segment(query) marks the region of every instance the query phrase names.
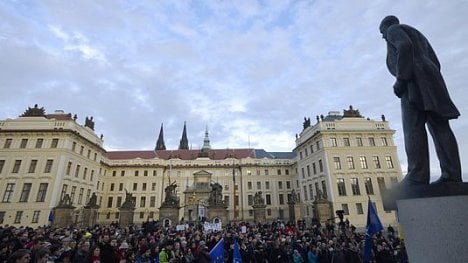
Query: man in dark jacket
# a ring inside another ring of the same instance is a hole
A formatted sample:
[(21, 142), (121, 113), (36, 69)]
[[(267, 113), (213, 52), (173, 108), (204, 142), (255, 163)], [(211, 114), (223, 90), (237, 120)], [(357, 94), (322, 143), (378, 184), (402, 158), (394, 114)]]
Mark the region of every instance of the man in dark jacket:
[(434, 183), (461, 182), (461, 167), (457, 143), (454, 135), (449, 125), (449, 120), (457, 118), (460, 114), (458, 110), (450, 98), (444, 80), (440, 71), (440, 65), (435, 53), (425, 36), (414, 28), (400, 23), (396, 16), (386, 16), (380, 24), (380, 31), (387, 44), (387, 67), (391, 74), (397, 78), (393, 87), (396, 95), (401, 99), (402, 117), (405, 145), (408, 163), (408, 172), (402, 185), (429, 184), (430, 178), (428, 143), (425, 126), (426, 122), (432, 136), (442, 172), (440, 179)]

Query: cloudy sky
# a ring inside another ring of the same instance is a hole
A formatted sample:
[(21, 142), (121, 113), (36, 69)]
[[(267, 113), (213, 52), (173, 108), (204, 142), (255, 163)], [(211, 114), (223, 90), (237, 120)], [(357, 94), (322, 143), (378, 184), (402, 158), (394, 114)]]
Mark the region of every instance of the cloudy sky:
[[(166, 145), (171, 149), (177, 148), (185, 120), (187, 124), (190, 145), (194, 148), (202, 147), (205, 126), (209, 129), (212, 148), (254, 147), (272, 151), (292, 151), (295, 135), (301, 131), (304, 116), (312, 117), (335, 110), (341, 111), (351, 104), (367, 117), (378, 119), (384, 113), (396, 132), (395, 137), (403, 167), (406, 163), (403, 147), (399, 102), (392, 92), (393, 79), (385, 67), (386, 46), (377, 28), (381, 20), (387, 14), (397, 15), (401, 22), (414, 26), (425, 34), (438, 54), (444, 76), (455, 104), (459, 107), (462, 117), (451, 122), (460, 146), (464, 170), (468, 172), (468, 102), (468, 29), (468, 1), (325, 1), (219, 1), (7, 1), (0, 1), (0, 119), (16, 117), (28, 107), (37, 103), (51, 113), (58, 108), (77, 115), (82, 124), (86, 116), (94, 116), (96, 133), (103, 133), (107, 150), (153, 149), (160, 127), (164, 123)], [(432, 165), (436, 174), (438, 165), (434, 160)]]

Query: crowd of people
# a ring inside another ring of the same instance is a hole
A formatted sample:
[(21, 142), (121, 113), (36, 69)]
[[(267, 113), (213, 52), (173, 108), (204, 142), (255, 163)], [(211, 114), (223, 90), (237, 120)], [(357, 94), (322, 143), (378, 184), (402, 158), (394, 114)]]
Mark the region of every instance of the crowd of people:
[[(189, 224), (182, 230), (175, 227), (162, 226), (156, 221), (149, 220), (140, 226), (120, 226), (115, 223), (108, 226), (96, 226), (92, 228), (55, 228), (48, 226), (36, 228), (4, 226), (0, 228), (0, 263), (9, 262), (21, 263), (34, 262), (46, 263), (51, 262), (63, 263), (70, 262), (96, 263), (133, 262), (141, 263), (192, 262), (211, 262), (210, 250), (222, 239), (224, 240), (224, 262), (232, 262), (234, 242), (238, 242), (243, 262), (248, 262), (343, 263), (361, 262), (365, 236), (347, 222), (338, 227), (330, 224), (322, 225), (317, 221), (307, 225), (303, 220), (293, 224), (278, 220), (267, 224), (250, 224), (241, 222), (231, 223), (223, 227), (222, 231), (206, 231), (201, 223)], [(408, 263), (404, 242), (397, 237), (393, 228), (389, 226), (385, 234), (380, 233), (373, 237), (373, 252), (375, 263)]]

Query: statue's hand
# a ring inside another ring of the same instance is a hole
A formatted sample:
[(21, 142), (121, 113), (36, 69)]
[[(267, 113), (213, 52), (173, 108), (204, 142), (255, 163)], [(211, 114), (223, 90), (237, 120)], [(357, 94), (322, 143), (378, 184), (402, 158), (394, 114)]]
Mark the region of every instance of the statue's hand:
[(406, 81), (397, 79), (393, 87), (395, 95), (400, 98), (401, 98), (404, 93), (405, 93), (407, 89), (407, 85)]

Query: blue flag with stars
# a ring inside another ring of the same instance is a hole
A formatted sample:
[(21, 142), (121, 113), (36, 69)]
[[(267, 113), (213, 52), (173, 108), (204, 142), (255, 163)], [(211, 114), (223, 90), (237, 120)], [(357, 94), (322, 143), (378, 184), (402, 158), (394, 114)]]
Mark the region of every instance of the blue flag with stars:
[(235, 240), (233, 254), (233, 263), (241, 263), (243, 262), (242, 259), (240, 251), (238, 242), (236, 241), (238, 240)]
[(211, 262), (214, 263), (224, 263), (224, 239), (222, 239), (218, 241), (218, 242), (213, 248), (210, 252)]
[(383, 226), (379, 218), (374, 206), (369, 197), (368, 204), (368, 210), (366, 232), (364, 251), (363, 260), (365, 262), (369, 262), (373, 259), (372, 258), (373, 235), (383, 230)]

